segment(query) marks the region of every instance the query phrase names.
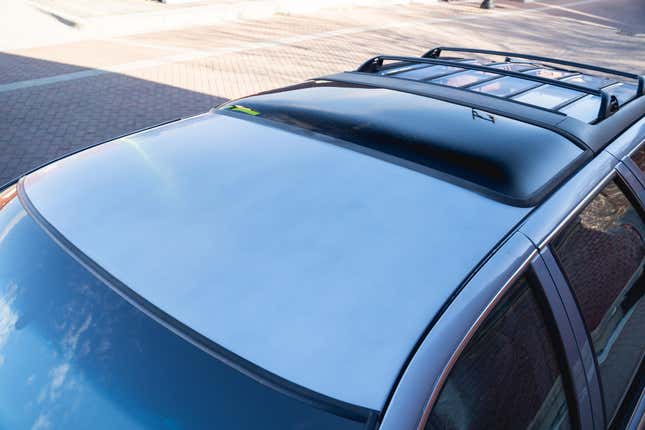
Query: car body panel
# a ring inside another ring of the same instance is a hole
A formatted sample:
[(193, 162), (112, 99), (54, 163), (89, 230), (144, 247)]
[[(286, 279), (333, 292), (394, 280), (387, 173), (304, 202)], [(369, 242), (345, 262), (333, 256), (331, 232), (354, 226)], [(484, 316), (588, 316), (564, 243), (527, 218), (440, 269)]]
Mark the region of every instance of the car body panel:
[(152, 304), (224, 348), (277, 375), (303, 387), (346, 402), (380, 411), (403, 365), (426, 326), (470, 272), (530, 210), (508, 206), (433, 177), (325, 141), (225, 115), (210, 113), (147, 131), (84, 151), (30, 174), (23, 180), (26, 194), (39, 214), (84, 254)]
[(381, 426), (381, 430), (416, 429), (422, 421), (432, 395), (440, 387), (442, 375), (462, 340), (485, 309), (495, 298), (503, 285), (521, 268), (525, 267), (536, 254), (536, 248), (522, 233), (514, 233), (461, 290), (449, 307), (434, 324), (419, 346), (406, 368), (394, 392)]
[[(629, 153), (645, 139), (642, 119), (635, 124), (566, 182), (543, 203), (529, 214), (515, 234), (481, 267), (443, 313), (423, 340), (403, 373), (398, 385), (395, 389), (383, 420), (382, 429), (417, 428), (422, 421), (421, 417), (426, 403), (436, 390), (442, 372), (470, 326), (484, 308), (503, 287), (513, 274), (538, 246), (547, 244), (554, 231), (568, 219), (587, 198), (622, 167), (613, 153)], [(594, 354), (586, 335), (584, 326), (571, 293), (548, 248), (541, 250), (541, 256), (536, 258), (532, 266), (543, 271), (548, 267), (552, 282), (542, 279), (541, 286), (551, 301), (555, 301), (558, 295), (562, 302), (557, 310), (551, 302), (563, 342), (566, 356), (569, 363), (577, 407), (587, 407), (579, 412), (580, 423), (591, 428), (604, 428), (604, 415), (598, 377), (594, 363)], [(633, 189), (634, 193), (639, 194), (640, 189)], [(568, 320), (563, 320), (564, 311)]]

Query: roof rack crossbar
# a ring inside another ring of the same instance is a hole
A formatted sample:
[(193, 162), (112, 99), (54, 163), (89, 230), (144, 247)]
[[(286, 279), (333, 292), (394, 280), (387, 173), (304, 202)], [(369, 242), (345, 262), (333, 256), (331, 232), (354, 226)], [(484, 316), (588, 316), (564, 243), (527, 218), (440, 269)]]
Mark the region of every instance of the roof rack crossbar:
[(577, 68), (581, 68), (607, 74), (616, 75), (638, 80), (642, 80), (644, 77), (632, 73), (581, 63), (553, 58), (534, 55), (525, 54), (501, 51), (478, 49), (472, 48), (450, 47), (437, 47), (430, 50), (423, 55), (424, 58), (439, 58), (442, 51), (457, 52), (472, 53), (502, 56), (509, 58), (518, 58), (537, 61), (563, 65)]
[[(382, 70), (384, 61), (394, 61), (412, 63), (425, 63), (431, 65), (440, 65), (454, 67), (462, 69), (479, 71), (496, 74), (502, 76), (509, 76), (537, 82), (543, 84), (556, 86), (600, 97), (601, 100), (599, 112), (595, 121), (601, 120), (609, 116), (618, 110), (618, 103), (604, 91), (571, 83), (566, 81), (525, 74), (521, 72), (500, 69), (484, 65), (480, 65), (449, 60), (442, 60), (437, 58), (379, 55), (368, 60), (361, 65), (356, 71), (362, 73), (375, 73)], [(459, 73), (462, 71), (452, 72)]]

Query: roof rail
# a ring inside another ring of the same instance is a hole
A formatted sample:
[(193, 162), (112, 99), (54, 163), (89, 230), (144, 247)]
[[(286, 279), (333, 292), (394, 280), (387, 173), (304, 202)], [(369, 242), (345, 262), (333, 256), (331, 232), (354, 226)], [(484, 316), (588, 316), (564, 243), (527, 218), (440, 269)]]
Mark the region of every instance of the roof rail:
[[(413, 63), (423, 63), (433, 65), (439, 65), (457, 67), (461, 69), (473, 70), (491, 73), (504, 76), (509, 76), (564, 88), (600, 97), (601, 101), (597, 120), (601, 120), (606, 118), (618, 110), (618, 103), (615, 97), (608, 94), (601, 90), (587, 87), (556, 79), (547, 78), (539, 76), (529, 75), (520, 72), (500, 69), (484, 65), (480, 65), (451, 60), (442, 60), (435, 57), (411, 57), (401, 56), (379, 55), (368, 60), (359, 67), (355, 72), (366, 73), (375, 73), (382, 70), (384, 61), (393, 61)], [(506, 100), (516, 103), (521, 103), (508, 98)], [(430, 81), (426, 84), (432, 84)]]
[(636, 80), (638, 84), (637, 97), (645, 95), (645, 76), (618, 70), (596, 66), (588, 64), (542, 56), (502, 51), (478, 49), (474, 48), (450, 47), (435, 47), (423, 54), (422, 58), (439, 58), (443, 51), (454, 52), (483, 54), (506, 57), (506, 61), (511, 61), (512, 58), (524, 59), (561, 65), (589, 70), (612, 75), (625, 77)]

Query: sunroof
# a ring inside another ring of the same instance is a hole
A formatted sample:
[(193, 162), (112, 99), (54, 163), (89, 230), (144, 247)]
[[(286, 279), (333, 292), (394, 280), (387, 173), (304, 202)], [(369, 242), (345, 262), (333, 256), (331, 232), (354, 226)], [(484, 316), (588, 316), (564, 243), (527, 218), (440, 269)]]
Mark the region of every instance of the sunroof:
[(382, 71), (380, 74), (385, 75), (392, 75), (394, 74), (412, 70), (429, 67), (427, 65), (423, 64), (407, 64), (407, 65), (396, 67), (388, 68)]
[(514, 100), (549, 109), (555, 108), (564, 103), (572, 100), (578, 97), (582, 97), (584, 93), (566, 88), (559, 87), (551, 85), (543, 85), (534, 89), (514, 97), (513, 98)]
[(540, 83), (524, 79), (508, 76), (505, 77), (482, 83), (469, 88), (471, 90), (501, 97), (506, 97), (541, 85)]
[(529, 63), (507, 62), (503, 62), (505, 63), (496, 64), (489, 66), (491, 67), (503, 70), (514, 71), (519, 72), (531, 69), (535, 69), (536, 66)]
[(618, 83), (609, 87), (602, 89), (611, 95), (616, 97), (620, 105), (624, 104), (632, 98), (637, 94), (637, 88), (635, 85), (624, 83)]
[(473, 84), (485, 80), (491, 79), (500, 75), (481, 71), (473, 70), (469, 70), (460, 73), (456, 73), (432, 80), (433, 83), (457, 87), (461, 87)]
[[(554, 59), (493, 51), (458, 48), (438, 48), (429, 51), (421, 57), (377, 56), (364, 63), (356, 72), (393, 77), (463, 89), (467, 91), (493, 96), (560, 113), (587, 123), (601, 120), (614, 113), (616, 109), (609, 98), (603, 104), (602, 99), (608, 94), (616, 97), (619, 106), (638, 96), (639, 86), (616, 81), (612, 76), (622, 76), (645, 82), (642, 77), (624, 72)], [(454, 51), (483, 53), (506, 57), (504, 61), (493, 61), (486, 59), (439, 57), (441, 49)], [(567, 67), (579, 67), (583, 70), (593, 70), (599, 72), (599, 76), (542, 64), (543, 62), (563, 65)], [(439, 91), (443, 98), (452, 95), (447, 88), (427, 89), (427, 92)], [(403, 83), (393, 84), (398, 89)]]
[(588, 123), (597, 119), (601, 101), (600, 97), (593, 95), (588, 95), (560, 109), (560, 112), (564, 113), (569, 116)]
[(569, 76), (573, 75), (576, 73), (566, 71), (553, 69), (543, 68), (539, 68), (537, 69), (529, 70), (523, 73), (529, 75), (536, 76), (551, 79), (560, 79)]
[(428, 66), (416, 69), (394, 74), (394, 77), (419, 80), (425, 80), (430, 79), (444, 75), (457, 72), (463, 70), (463, 69), (457, 67), (438, 65), (436, 66)]
[(583, 86), (596, 89), (599, 89), (616, 82), (611, 79), (599, 76), (595, 76), (582, 74), (578, 74), (573, 76), (562, 79), (564, 81)]

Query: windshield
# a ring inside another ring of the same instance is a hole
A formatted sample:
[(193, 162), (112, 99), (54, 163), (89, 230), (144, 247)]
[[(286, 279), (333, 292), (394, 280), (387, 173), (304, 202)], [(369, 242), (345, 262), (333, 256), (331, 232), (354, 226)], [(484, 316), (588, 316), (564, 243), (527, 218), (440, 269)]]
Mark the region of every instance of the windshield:
[(5, 429), (260, 429), (363, 429), (365, 424), (340, 417), (268, 387), (230, 367), (172, 332), (132, 305), (88, 271), (50, 238), (23, 209), (13, 189), (0, 194), (0, 428)]

